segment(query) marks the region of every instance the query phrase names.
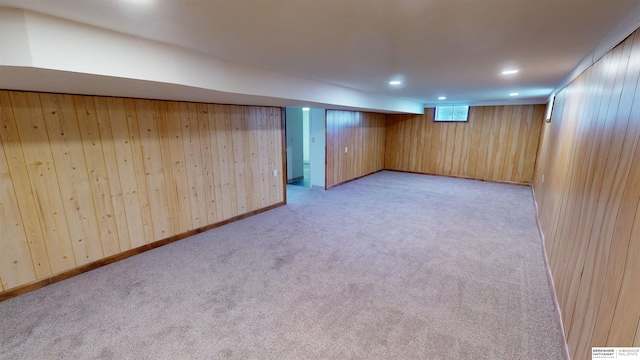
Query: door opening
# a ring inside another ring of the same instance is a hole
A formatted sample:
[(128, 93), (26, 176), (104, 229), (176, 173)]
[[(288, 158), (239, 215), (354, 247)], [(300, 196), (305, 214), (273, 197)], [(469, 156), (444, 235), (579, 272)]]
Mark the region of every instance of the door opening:
[(324, 109), (311, 108), (301, 108), (287, 107), (285, 111), (287, 163), (287, 184), (314, 189), (325, 190), (325, 126), (326, 122)]

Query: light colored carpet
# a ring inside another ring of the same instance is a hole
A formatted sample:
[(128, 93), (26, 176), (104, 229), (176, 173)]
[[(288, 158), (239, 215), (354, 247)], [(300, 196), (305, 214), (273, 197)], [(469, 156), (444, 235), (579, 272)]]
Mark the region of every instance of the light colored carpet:
[(554, 321), (554, 310), (545, 271), (540, 238), (536, 226), (531, 191), (528, 187), (384, 171), (324, 192), (288, 186), (288, 205), (193, 237), (93, 271), (4, 302), (0, 303), (0, 359), (562, 359), (561, 337)]

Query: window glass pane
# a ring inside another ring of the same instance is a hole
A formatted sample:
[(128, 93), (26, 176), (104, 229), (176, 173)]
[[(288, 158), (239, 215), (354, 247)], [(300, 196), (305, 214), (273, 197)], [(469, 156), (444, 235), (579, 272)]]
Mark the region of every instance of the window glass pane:
[(436, 107), (436, 115), (435, 119), (438, 120), (452, 120), (453, 112), (453, 107), (451, 106), (438, 106), (440, 107)]
[(468, 106), (455, 106), (454, 105), (453, 110), (452, 120), (461, 120), (466, 121), (468, 116)]

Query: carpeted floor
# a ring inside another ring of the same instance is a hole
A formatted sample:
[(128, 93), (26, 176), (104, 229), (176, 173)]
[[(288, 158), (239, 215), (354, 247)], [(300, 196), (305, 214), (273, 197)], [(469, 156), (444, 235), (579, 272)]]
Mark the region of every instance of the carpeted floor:
[(384, 171), (324, 192), (289, 186), (287, 192), (289, 205), (142, 254), (4, 302), (0, 303), (0, 359), (546, 359), (562, 359), (562, 349), (535, 219), (531, 190), (527, 187)]

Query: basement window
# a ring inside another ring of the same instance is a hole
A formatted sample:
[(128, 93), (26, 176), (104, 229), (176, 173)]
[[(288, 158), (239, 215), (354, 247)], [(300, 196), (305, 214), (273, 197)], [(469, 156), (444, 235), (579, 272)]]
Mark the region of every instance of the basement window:
[(436, 106), (435, 111), (435, 115), (434, 120), (440, 122), (466, 122), (468, 119), (469, 106)]

